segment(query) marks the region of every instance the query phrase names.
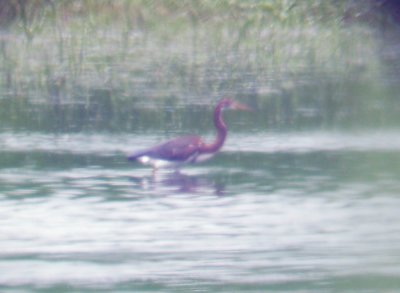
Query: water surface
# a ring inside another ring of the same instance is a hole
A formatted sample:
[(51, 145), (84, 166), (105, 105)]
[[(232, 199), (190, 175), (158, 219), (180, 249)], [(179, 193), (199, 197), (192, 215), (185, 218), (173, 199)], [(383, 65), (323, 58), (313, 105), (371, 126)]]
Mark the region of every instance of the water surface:
[(351, 291), (358, 290), (365, 292), (394, 291), (399, 287), (400, 253), (399, 180), (400, 168), (398, 131), (364, 132), (355, 133), (321, 132), (284, 133), (262, 132), (248, 134), (232, 132), (222, 153), (207, 163), (185, 168), (178, 173), (163, 171), (152, 174), (151, 170), (126, 161), (125, 157), (134, 147), (141, 148), (157, 140), (157, 136), (144, 134), (86, 134), (4, 133), (0, 135), (2, 154), (1, 164), (0, 231), (1, 238), (0, 287), (11, 292), (42, 290), (50, 292), (76, 290), (139, 292), (204, 290), (226, 292), (251, 290), (256, 292), (270, 290), (297, 292)]
[[(314, 4), (286, 1), (281, 5), (224, 1), (216, 7), (213, 1), (191, 2), (117, 1), (113, 4), (75, 1), (71, 7), (49, 1), (49, 11), (32, 9), (28, 19), (0, 34), (0, 194), (0, 292), (372, 292), (397, 292), (400, 287), (400, 130), (399, 33), (394, 29), (371, 28), (362, 23), (351, 25), (352, 17), (341, 17), (345, 7), (318, 1)], [(252, 113), (224, 113), (230, 132), (222, 152), (209, 161), (177, 172), (161, 170), (157, 172), (125, 160), (129, 153), (178, 135), (196, 133), (212, 139), (214, 132), (211, 115), (214, 106), (221, 97), (231, 97), (254, 108)]]

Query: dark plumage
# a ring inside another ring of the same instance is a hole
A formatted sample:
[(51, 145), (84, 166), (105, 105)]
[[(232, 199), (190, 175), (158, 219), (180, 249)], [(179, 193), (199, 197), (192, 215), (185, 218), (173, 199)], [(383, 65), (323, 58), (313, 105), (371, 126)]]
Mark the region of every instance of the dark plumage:
[(244, 105), (229, 99), (222, 99), (217, 105), (214, 111), (214, 123), (217, 130), (217, 136), (213, 143), (209, 144), (205, 143), (200, 136), (186, 136), (176, 138), (155, 146), (151, 148), (139, 151), (132, 154), (128, 157), (129, 160), (138, 161), (144, 164), (148, 164), (153, 166), (153, 168), (166, 167), (177, 167), (186, 163), (197, 163), (211, 158), (223, 145), (227, 135), (227, 127), (223, 121), (222, 112), (225, 109), (250, 110), (250, 108)]

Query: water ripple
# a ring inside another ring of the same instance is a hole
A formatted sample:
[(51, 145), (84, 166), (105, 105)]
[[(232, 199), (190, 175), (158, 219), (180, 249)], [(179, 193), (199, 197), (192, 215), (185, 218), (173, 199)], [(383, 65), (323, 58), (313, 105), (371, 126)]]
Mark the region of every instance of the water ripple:
[(394, 284), (398, 278), (392, 273), (400, 271), (400, 237), (399, 162), (396, 139), (389, 148), (381, 143), (371, 146), (378, 136), (366, 136), (357, 142), (348, 141), (345, 135), (326, 137), (318, 135), (298, 139), (276, 135), (271, 144), (262, 140), (263, 133), (245, 140), (232, 138), (222, 153), (206, 164), (185, 168), (180, 173), (163, 171), (152, 174), (151, 170), (125, 161), (124, 152), (130, 149), (127, 142), (141, 146), (152, 140), (152, 136), (138, 137), (129, 136), (122, 142), (122, 136), (78, 135), (55, 137), (48, 135), (11, 138), (2, 133), (1, 140), (2, 151), (0, 181), (0, 271), (0, 288), (28, 286), (45, 287), (66, 286), (70, 288), (101, 290), (120, 288), (139, 291), (147, 286), (180, 289), (187, 291), (201, 287), (217, 289), (228, 283), (233, 290), (239, 286), (249, 286), (256, 291), (283, 286), (317, 292), (331, 285), (361, 279), (366, 276), (383, 276)]

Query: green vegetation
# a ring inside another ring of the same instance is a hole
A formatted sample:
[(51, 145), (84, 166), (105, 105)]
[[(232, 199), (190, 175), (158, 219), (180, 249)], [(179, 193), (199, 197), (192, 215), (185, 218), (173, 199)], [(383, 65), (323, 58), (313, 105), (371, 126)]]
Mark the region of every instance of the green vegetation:
[[(355, 5), (356, 1), (342, 0), (331, 1), (261, 0), (248, 1), (230, 0), (170, 0), (158, 1), (132, 0), (89, 0), (83, 1), (9, 0), (8, 20), (2, 22), (0, 76), (0, 119), (17, 127), (18, 123), (36, 125), (40, 129), (53, 116), (67, 125), (86, 115), (92, 120), (113, 121), (122, 115), (121, 121), (134, 120), (135, 104), (163, 100), (166, 105), (176, 106), (189, 100), (204, 103), (224, 95), (242, 96), (270, 109), (267, 124), (294, 123), (294, 112), (302, 108), (316, 107), (322, 113), (324, 124), (335, 120), (343, 103), (350, 108), (356, 102), (341, 90), (346, 84), (379, 78), (380, 66), (376, 39), (372, 30), (363, 25), (345, 23), (350, 4)], [(326, 89), (337, 88), (337, 95), (326, 95)], [(29, 122), (33, 113), (45, 118)], [(99, 127), (105, 126), (96, 122)]]

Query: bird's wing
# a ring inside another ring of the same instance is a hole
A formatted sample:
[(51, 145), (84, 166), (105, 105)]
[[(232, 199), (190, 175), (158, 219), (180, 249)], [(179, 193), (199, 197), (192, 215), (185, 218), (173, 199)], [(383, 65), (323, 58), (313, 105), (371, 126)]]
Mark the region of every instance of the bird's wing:
[(141, 156), (148, 156), (154, 158), (171, 161), (185, 161), (193, 155), (199, 152), (199, 149), (202, 144), (202, 139), (198, 136), (186, 136), (184, 137), (179, 137), (166, 142), (149, 149), (137, 152), (128, 157), (129, 159), (134, 160)]
[(201, 142), (201, 138), (197, 136), (187, 136), (183, 137), (179, 137), (157, 146), (151, 151), (149, 155), (155, 158), (157, 158), (172, 161), (185, 161), (194, 154), (198, 152)]

